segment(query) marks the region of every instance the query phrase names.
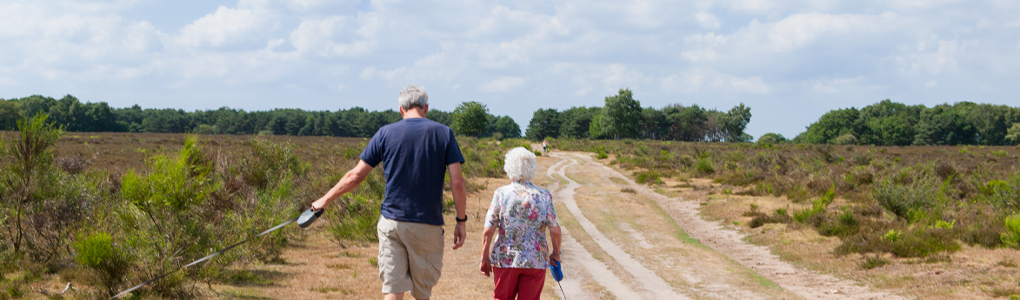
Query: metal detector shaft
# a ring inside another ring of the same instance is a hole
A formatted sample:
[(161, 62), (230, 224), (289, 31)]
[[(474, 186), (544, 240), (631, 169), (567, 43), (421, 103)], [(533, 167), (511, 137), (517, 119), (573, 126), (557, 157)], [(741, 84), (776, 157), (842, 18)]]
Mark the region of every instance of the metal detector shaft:
[[(230, 250), (251, 240), (251, 238), (247, 238), (240, 242), (224, 248), (204, 257), (183, 266), (172, 271), (164, 273), (133, 287), (123, 291), (108, 299), (113, 299), (121, 297), (149, 284), (165, 277), (173, 273), (198, 264)], [(296, 217), (273, 227), (256, 235), (255, 237), (259, 237), (284, 227), (289, 224), (298, 220), (298, 218)]]

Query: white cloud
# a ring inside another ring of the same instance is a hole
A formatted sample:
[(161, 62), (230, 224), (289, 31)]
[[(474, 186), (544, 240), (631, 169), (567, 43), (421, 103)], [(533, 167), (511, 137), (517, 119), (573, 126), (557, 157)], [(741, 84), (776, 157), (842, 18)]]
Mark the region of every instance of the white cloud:
[(673, 75), (663, 78), (660, 82), (661, 89), (668, 91), (676, 91), (690, 94), (704, 92), (716, 92), (746, 94), (767, 94), (771, 91), (767, 85), (763, 83), (761, 77), (756, 76), (740, 77), (722, 73), (714, 70), (708, 69), (699, 68), (689, 70), (678, 75)]
[(176, 40), (179, 44), (189, 47), (217, 47), (240, 41), (250, 40), (257, 37), (257, 34), (265, 20), (257, 16), (247, 9), (233, 9), (221, 6), (213, 13), (205, 16), (182, 28)]
[(306, 52), (325, 57), (335, 56), (348, 57), (356, 57), (368, 54), (377, 48), (376, 33), (382, 25), (383, 20), (377, 14), (363, 14), (353, 19), (343, 16), (334, 16), (322, 19), (305, 20), (295, 29), (290, 34), (290, 39), (293, 46), (300, 52)]
[(498, 93), (505, 92), (523, 87), (527, 80), (527, 78), (510, 76), (506, 76), (493, 80), (481, 85), (478, 89), (481, 91), (491, 93)]
[(710, 29), (717, 29), (721, 26), (721, 22), (718, 17), (711, 13), (707, 12), (700, 12), (695, 15), (695, 17), (698, 22), (703, 28)]
[(238, 0), (235, 5), (204, 4), (166, 10), (166, 3), (137, 0), (88, 1), (0, 1), (0, 97), (74, 94), (83, 98), (123, 106), (136, 102), (147, 107), (213, 108), (225, 105), (253, 110), (285, 106), (330, 110), (358, 105), (371, 109), (390, 109), (391, 103), (375, 106), (373, 99), (391, 99), (395, 90), (409, 83), (429, 85), (437, 99), (451, 99), (449, 108), (437, 100), (436, 109), (451, 109), (460, 101), (514, 97), (516, 107), (502, 108), (524, 125), (534, 108), (602, 105), (602, 97), (628, 87), (641, 95), (642, 104), (654, 106), (712, 98), (711, 106), (728, 106), (727, 100), (759, 104), (749, 132), (754, 135), (776, 128), (800, 130), (818, 116), (775, 117), (764, 107), (813, 105), (814, 109), (867, 105), (876, 100), (954, 102), (980, 91), (983, 101), (1020, 105), (1015, 98), (1020, 40), (1017, 15), (1020, 5), (1006, 1), (979, 3), (945, 0), (924, 1), (910, 0), (847, 2), (828, 0), (786, 1), (742, 0), (680, 2), (667, 0), (478, 2), (462, 0), (430, 3), (411, 1)]

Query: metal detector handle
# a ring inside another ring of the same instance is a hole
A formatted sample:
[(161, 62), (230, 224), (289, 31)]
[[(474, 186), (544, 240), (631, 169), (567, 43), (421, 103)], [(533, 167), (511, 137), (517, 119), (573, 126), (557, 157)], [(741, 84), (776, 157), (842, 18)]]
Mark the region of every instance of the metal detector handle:
[(310, 208), (303, 213), (298, 217), (297, 223), (300, 228), (306, 228), (312, 224), (319, 216), (321, 216), (325, 209), (323, 208), (316, 210), (314, 208)]

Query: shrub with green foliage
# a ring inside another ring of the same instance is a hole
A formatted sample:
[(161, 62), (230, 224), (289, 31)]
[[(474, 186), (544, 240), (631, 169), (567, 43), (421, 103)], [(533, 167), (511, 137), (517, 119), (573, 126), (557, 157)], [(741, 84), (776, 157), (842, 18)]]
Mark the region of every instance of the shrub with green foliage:
[(800, 211), (794, 213), (793, 219), (799, 223), (804, 223), (810, 218), (816, 215), (824, 213), (825, 208), (835, 199), (835, 186), (833, 185), (826, 194), (822, 196), (818, 199), (813, 202), (812, 208), (808, 209), (804, 209)]
[(927, 222), (935, 218), (941, 217), (943, 211), (950, 202), (945, 192), (948, 187), (949, 179), (943, 180), (936, 175), (931, 164), (900, 172), (901, 176), (884, 180), (874, 187), (873, 196), (878, 203), (895, 215), (906, 220), (910, 223)]
[[(176, 156), (156, 155), (148, 161), (150, 173), (140, 174), (133, 170), (122, 176), (121, 194), (130, 204), (121, 211), (120, 219), (124, 223), (128, 246), (137, 250), (139, 265), (149, 267), (147, 274), (157, 274), (175, 269), (183, 264), (204, 256), (227, 245), (230, 241), (223, 240), (216, 231), (218, 224), (214, 220), (223, 217), (205, 205), (210, 196), (223, 185), (213, 173), (213, 163), (201, 151), (196, 136), (190, 136), (185, 141), (183, 148)], [(226, 263), (221, 259), (194, 267), (200, 269), (186, 274), (176, 273), (154, 283), (153, 289), (164, 296), (177, 297), (182, 296), (181, 284), (194, 278), (186, 275), (205, 273), (201, 269)]]
[(713, 167), (711, 162), (707, 159), (703, 158), (699, 160), (698, 159), (696, 166), (696, 171), (700, 174), (711, 174), (715, 172), (715, 168)]
[(1020, 214), (1013, 214), (1005, 219), (1005, 226), (1006, 230), (1002, 233), (1000, 237), (1003, 244), (1009, 247), (1016, 249), (1020, 249)]
[(110, 297), (117, 293), (119, 285), (127, 274), (131, 265), (131, 258), (125, 249), (113, 243), (112, 239), (106, 232), (98, 232), (89, 235), (83, 238), (80, 238), (72, 245), (77, 254), (75, 258), (79, 264), (96, 272), (97, 281), (105, 288)]

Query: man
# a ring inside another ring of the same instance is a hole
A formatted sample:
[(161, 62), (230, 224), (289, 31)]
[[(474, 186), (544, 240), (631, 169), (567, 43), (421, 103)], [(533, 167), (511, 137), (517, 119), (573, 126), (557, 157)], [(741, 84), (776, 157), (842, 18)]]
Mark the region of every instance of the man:
[(312, 204), (312, 209), (321, 209), (342, 195), (353, 190), (381, 161), (386, 179), (385, 198), (382, 203), (380, 219), (376, 227), (379, 240), (378, 266), (380, 278), (383, 282), (382, 291), (386, 300), (400, 300), (407, 291), (416, 299), (430, 299), (432, 287), (437, 283), (441, 273), (444, 242), (442, 207), (444, 176), (448, 168), (456, 210), (456, 224), (454, 232), (454, 249), (461, 248), (466, 237), (465, 224), (467, 217), (465, 211), (466, 192), (460, 165), (464, 160), (452, 130), (448, 127), (425, 118), (428, 108), (428, 95), (422, 88), (410, 84), (400, 92), (398, 99), (403, 120), (381, 127), (360, 155), (361, 161), (351, 170), (326, 194)]

